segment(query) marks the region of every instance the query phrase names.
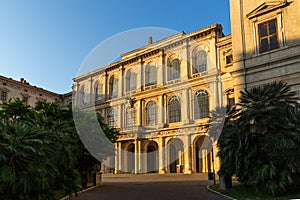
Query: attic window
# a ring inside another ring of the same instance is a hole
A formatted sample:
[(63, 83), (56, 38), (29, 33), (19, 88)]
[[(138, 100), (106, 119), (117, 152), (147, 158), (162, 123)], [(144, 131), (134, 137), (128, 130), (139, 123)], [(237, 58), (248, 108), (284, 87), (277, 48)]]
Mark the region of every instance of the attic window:
[(233, 61), (233, 57), (231, 53), (230, 55), (227, 55), (226, 58), (226, 65), (231, 65)]

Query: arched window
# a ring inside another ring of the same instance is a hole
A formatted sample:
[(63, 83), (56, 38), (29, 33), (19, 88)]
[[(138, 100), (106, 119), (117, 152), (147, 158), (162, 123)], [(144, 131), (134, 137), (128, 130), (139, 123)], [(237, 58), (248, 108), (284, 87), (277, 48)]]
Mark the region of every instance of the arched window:
[(206, 91), (202, 90), (201, 90), (197, 92), (196, 92), (194, 96), (194, 119), (196, 119), (205, 118), (209, 116), (209, 104), (208, 93)]
[(132, 107), (128, 107), (126, 110), (126, 127), (134, 127), (136, 124), (136, 111), (134, 107), (130, 108)]
[(144, 85), (148, 86), (157, 84), (157, 74), (156, 67), (154, 66), (147, 66), (146, 69), (145, 79), (146, 79), (145, 83), (147, 83)]
[(116, 119), (114, 118), (116, 118), (115, 114), (115, 110), (113, 109), (111, 109), (108, 113), (107, 120), (109, 129), (110, 128), (114, 128), (115, 127), (115, 123)]
[(169, 75), (168, 79), (169, 81), (172, 80), (179, 79), (180, 77), (180, 63), (179, 59), (174, 59), (170, 64), (169, 69), (168, 67), (169, 71), (168, 73)]
[(175, 96), (173, 97), (169, 100), (168, 107), (168, 113), (169, 123), (180, 122), (181, 120), (181, 109), (179, 97)]
[(146, 105), (146, 126), (153, 126), (157, 124), (157, 107), (155, 102), (152, 101), (150, 102)]
[(194, 73), (199, 73), (207, 71), (207, 55), (205, 51), (203, 50), (201, 50), (197, 52), (194, 57)]
[(86, 87), (84, 86), (83, 85), (81, 90), (82, 92), (82, 102), (85, 106), (88, 102), (89, 100), (89, 95)]
[(136, 90), (137, 84), (137, 77), (136, 73), (135, 73), (130, 70), (129, 70), (126, 75), (126, 91), (129, 92), (127, 91), (132, 91)]
[(102, 100), (103, 98), (103, 85), (99, 83), (96, 84), (95, 93), (95, 100), (97, 101), (98, 100)]
[(110, 79), (109, 86), (110, 90), (109, 91), (110, 98), (114, 98), (118, 96), (118, 87), (119, 81), (116, 77), (115, 79), (113, 75)]

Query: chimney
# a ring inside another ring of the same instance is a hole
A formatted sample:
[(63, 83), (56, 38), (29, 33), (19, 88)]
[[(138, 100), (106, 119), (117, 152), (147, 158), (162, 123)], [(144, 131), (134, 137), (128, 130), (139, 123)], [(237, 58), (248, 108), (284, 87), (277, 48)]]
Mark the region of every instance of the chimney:
[(24, 78), (20, 78), (20, 82), (23, 83), (24, 83)]
[(152, 44), (153, 40), (152, 42), (152, 36), (149, 36), (148, 39), (148, 45)]

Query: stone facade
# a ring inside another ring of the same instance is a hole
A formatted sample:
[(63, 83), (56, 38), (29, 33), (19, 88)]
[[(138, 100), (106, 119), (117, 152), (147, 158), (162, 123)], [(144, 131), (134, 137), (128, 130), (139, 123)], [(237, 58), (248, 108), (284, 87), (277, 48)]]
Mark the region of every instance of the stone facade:
[(300, 24), (299, 1), (286, 0), (274, 1), (252, 0), (231, 0), (230, 4), (232, 35), (224, 36), (221, 25), (217, 24), (187, 34), (182, 32), (156, 42), (150, 43), (145, 47), (123, 54), (121, 60), (87, 74), (74, 78), (75, 105), (88, 110), (94, 109), (102, 115), (110, 126), (118, 129), (121, 133), (115, 145), (116, 149), (116, 156), (105, 161), (118, 173), (124, 172), (137, 173), (155, 172), (161, 174), (174, 172), (189, 174), (199, 172), (210, 172), (219, 169), (220, 162), (216, 155), (217, 150), (216, 143), (209, 134), (208, 130), (211, 124), (210, 115), (211, 111), (220, 106), (229, 107), (237, 102), (241, 90), (260, 84), (278, 80), (286, 81), (296, 92), (300, 91)]
[(72, 104), (72, 92), (65, 94), (59, 94), (30, 85), (25, 79), (21, 78), (20, 81), (13, 80), (13, 79), (2, 76), (0, 76), (0, 90), (1, 96), (0, 103), (7, 101), (11, 99), (15, 99), (19, 98), (25, 102), (29, 105), (34, 106), (37, 101), (46, 100), (50, 102), (59, 101), (64, 105), (68, 104)]

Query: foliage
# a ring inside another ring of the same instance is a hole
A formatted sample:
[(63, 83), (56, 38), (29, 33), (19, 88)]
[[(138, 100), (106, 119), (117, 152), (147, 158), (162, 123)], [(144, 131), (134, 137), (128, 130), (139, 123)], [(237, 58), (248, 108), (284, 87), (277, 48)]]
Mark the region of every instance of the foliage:
[[(73, 114), (71, 106), (61, 106), (59, 102), (50, 103), (45, 101), (37, 102), (34, 107), (27, 106), (21, 100), (17, 99), (14, 101), (10, 101), (1, 105), (0, 114), (0, 199), (53, 199), (53, 189), (59, 190), (63, 189), (67, 195), (78, 191), (82, 188), (86, 187), (86, 175), (99, 163), (84, 147), (77, 133), (73, 118)], [(98, 118), (98, 122), (103, 125), (104, 130), (108, 132), (108, 136), (112, 141), (115, 137), (116, 132), (107, 128), (103, 121), (103, 118)]]
[(219, 174), (226, 176), (231, 176), (235, 173), (242, 184), (253, 186), (258, 190), (265, 191), (274, 195), (299, 186), (300, 164), (299, 158), (300, 156), (300, 120), (298, 108), (297, 99), (288, 85), (279, 81), (251, 88), (241, 92), (240, 103), (233, 109), (228, 114), (223, 131), (219, 139), (218, 143), (220, 150), (218, 154), (222, 161), (221, 168)]
[(226, 195), (235, 199), (244, 200), (248, 200), (252, 199), (259, 200), (280, 200), (295, 199), (299, 199), (300, 194), (299, 191), (290, 191), (281, 195), (279, 195), (275, 197), (273, 195), (265, 193), (265, 192), (256, 190), (251, 187), (247, 186), (237, 183), (233, 183), (233, 187), (229, 189), (223, 190), (220, 189), (220, 185), (210, 185), (209, 188), (218, 192)]

